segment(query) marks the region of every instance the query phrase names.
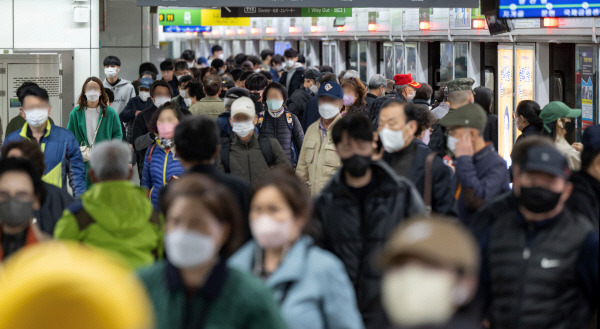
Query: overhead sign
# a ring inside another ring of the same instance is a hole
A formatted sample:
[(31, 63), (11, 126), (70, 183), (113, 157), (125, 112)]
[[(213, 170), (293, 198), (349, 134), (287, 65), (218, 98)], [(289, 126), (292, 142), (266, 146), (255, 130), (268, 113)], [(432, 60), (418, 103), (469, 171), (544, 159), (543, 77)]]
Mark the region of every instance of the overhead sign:
[(352, 8), (295, 8), (265, 7), (221, 7), (221, 17), (352, 17)]
[(593, 80), (594, 76), (593, 49), (592, 47), (582, 47), (580, 51), (579, 66), (581, 70), (581, 94), (582, 128), (585, 129), (589, 126), (593, 125), (594, 121), (593, 115), (594, 101), (594, 85)]
[(586, 0), (531, 0), (527, 1), (519, 0), (499, 0), (499, 16), (502, 18), (520, 18), (543, 17), (583, 17), (600, 16), (600, 1)]
[(498, 139), (498, 151), (501, 157), (507, 162), (509, 167), (512, 163), (510, 155), (512, 150), (513, 140), (513, 89), (514, 82), (513, 77), (513, 51), (512, 46), (498, 46), (498, 69), (499, 73), (497, 77), (499, 89), (498, 94), (498, 130), (499, 134)]
[(159, 24), (163, 26), (222, 26), (220, 25), (229, 26), (250, 26), (250, 18), (225, 18), (221, 17), (221, 11), (218, 9), (179, 9), (159, 8)]
[[(395, 8), (407, 8), (411, 7), (426, 8), (472, 8), (479, 7), (479, 0), (455, 0), (451, 1), (445, 0), (396, 0), (392, 1), (388, 0), (304, 0), (300, 1), (296, 0), (253, 0), (252, 5), (259, 7), (271, 7), (288, 8), (292, 7), (296, 8), (321, 7), (328, 7), (332, 8), (341, 7), (347, 8), (368, 7)], [(214, 0), (137, 0), (137, 6), (162, 6), (185, 7), (212, 7), (216, 5), (232, 7), (243, 7), (248, 5), (248, 0), (223, 0), (215, 2)]]
[(221, 17), (221, 10), (217, 9), (203, 9), (201, 13), (201, 17), (202, 25), (207, 26), (250, 26), (250, 17), (233, 18)]
[(163, 30), (164, 32), (173, 33), (177, 33), (194, 32), (199, 33), (206, 32), (210, 32), (212, 31), (212, 27), (208, 26), (163, 26)]

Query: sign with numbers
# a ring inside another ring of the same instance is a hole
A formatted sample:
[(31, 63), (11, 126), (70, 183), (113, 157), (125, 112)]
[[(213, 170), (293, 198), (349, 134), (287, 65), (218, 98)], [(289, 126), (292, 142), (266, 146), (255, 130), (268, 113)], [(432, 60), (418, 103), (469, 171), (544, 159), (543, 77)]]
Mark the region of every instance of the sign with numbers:
[[(259, 7), (307, 8), (314, 7), (322, 7), (335, 8), (340, 7), (347, 8), (370, 7), (393, 8), (407, 8), (411, 7), (415, 8), (472, 8), (479, 7), (479, 0), (455, 0), (451, 1), (445, 0), (252, 0), (251, 5)], [(249, 0), (223, 0), (216, 2), (213, 0), (137, 0), (137, 6), (162, 6), (185, 7), (214, 7), (215, 5), (237, 7), (243, 7), (249, 4)]]

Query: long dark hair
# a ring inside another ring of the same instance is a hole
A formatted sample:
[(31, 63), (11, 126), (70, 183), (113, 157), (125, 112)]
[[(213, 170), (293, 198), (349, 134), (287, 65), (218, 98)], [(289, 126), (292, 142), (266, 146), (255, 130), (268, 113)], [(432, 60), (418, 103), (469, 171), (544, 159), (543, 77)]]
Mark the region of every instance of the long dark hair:
[(541, 109), (538, 103), (532, 100), (523, 100), (517, 105), (516, 114), (519, 116), (523, 116), (529, 123), (531, 125), (535, 127), (541, 131), (545, 130), (543, 127), (543, 120), (539, 116), (541, 112)]
[(163, 111), (172, 111), (180, 122), (183, 120), (184, 114), (175, 103), (167, 102), (156, 110), (153, 114), (149, 123), (147, 127), (149, 131), (154, 133), (158, 133), (157, 124), (158, 119), (160, 115)]
[(102, 81), (96, 77), (88, 77), (82, 86), (82, 90), (78, 99), (79, 110), (83, 111), (87, 106), (87, 98), (85, 94), (86, 87), (89, 82), (92, 81), (98, 84), (100, 88), (100, 92), (99, 105), (102, 109), (102, 116), (104, 116), (108, 105), (108, 96), (103, 85)]
[(493, 96), (493, 92), (491, 89), (481, 86), (474, 89), (474, 99), (475, 103), (476, 103), (483, 107), (487, 114), (491, 114), (493, 113), (492, 108), (493, 100), (494, 102)]

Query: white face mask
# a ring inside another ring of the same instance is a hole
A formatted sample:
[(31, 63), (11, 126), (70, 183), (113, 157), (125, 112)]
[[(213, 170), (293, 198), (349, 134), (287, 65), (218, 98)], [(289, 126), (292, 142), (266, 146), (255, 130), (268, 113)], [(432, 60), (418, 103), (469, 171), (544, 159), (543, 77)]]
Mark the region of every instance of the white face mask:
[(411, 88), (412, 92), (413, 93), (407, 94), (407, 101), (412, 101), (414, 98), (416, 94), (416, 91), (412, 89)]
[(157, 108), (158, 108), (165, 104), (171, 100), (169, 97), (159, 96), (154, 99), (154, 103)]
[(184, 101), (187, 107), (190, 107), (192, 104), (192, 99), (190, 98), (184, 98)]
[(117, 68), (109, 67), (108, 67), (104, 69), (104, 71), (105, 75), (109, 78), (114, 78), (117, 74)]
[(292, 224), (292, 220), (278, 221), (269, 216), (263, 215), (250, 223), (251, 231), (258, 244), (263, 248), (278, 248), (286, 246), (289, 242), (290, 235)]
[(283, 65), (276, 65), (275, 68), (276, 71), (282, 71), (283, 69)]
[(381, 137), (382, 144), (385, 149), (388, 153), (393, 153), (399, 151), (405, 147), (406, 141), (404, 137), (404, 128), (400, 130), (392, 130), (385, 127), (379, 134), (380, 139)]
[(145, 102), (146, 102), (149, 97), (150, 97), (150, 93), (146, 91), (140, 91), (139, 94), (140, 99)]
[(95, 102), (99, 100), (100, 95), (100, 91), (93, 90), (85, 93), (85, 95), (88, 101), (93, 102)]
[(285, 63), (287, 68), (290, 69), (294, 68), (295, 64), (295, 61), (293, 60), (286, 60)]
[(30, 126), (35, 127), (39, 127), (45, 124), (48, 118), (48, 109), (41, 108), (38, 108), (26, 111), (25, 110), (26, 121)]
[(429, 144), (431, 135), (431, 131), (428, 129), (426, 129), (423, 137), (423, 143), (427, 145)]
[(222, 53), (217, 56), (217, 57), (222, 60), (226, 59), (225, 58), (224, 54)]
[(261, 71), (261, 69), (259, 68), (257, 69), (255, 69), (254, 72), (256, 73), (260, 73)]
[(385, 274), (382, 281), (382, 304), (388, 316), (393, 324), (401, 326), (438, 325), (446, 323), (451, 317), (455, 311), (454, 294), (455, 278), (450, 272), (430, 270), (418, 265), (409, 264)]
[(458, 139), (452, 136), (448, 136), (447, 141), (447, 145), (448, 149), (454, 153), (455, 153), (456, 149), (456, 144), (458, 141)]
[(314, 85), (313, 84), (310, 88), (310, 91), (314, 93), (315, 94), (319, 93), (318, 92), (318, 88), (319, 90), (318, 86)]
[(334, 118), (338, 113), (339, 115), (340, 108), (333, 104), (329, 103), (324, 103), (319, 105), (319, 112), (320, 116), (324, 119), (329, 119)]
[(185, 62), (187, 63), (187, 67), (189, 68), (193, 68), (194, 66), (194, 62), (193, 61), (191, 62)]
[(218, 71), (218, 75), (223, 75), (221, 74), (225, 73), (225, 69), (221, 69)]
[(215, 243), (210, 236), (198, 233), (193, 231), (182, 229), (175, 229), (165, 234), (165, 250), (168, 256), (169, 261), (178, 268), (188, 268), (198, 266), (203, 264), (210, 260), (217, 252)]
[(254, 130), (254, 125), (252, 120), (248, 120), (250, 121), (238, 122), (233, 122), (232, 129), (233, 132), (240, 137), (244, 138), (251, 134)]
[(186, 97), (186, 90), (184, 89), (179, 89), (179, 95), (184, 98)]

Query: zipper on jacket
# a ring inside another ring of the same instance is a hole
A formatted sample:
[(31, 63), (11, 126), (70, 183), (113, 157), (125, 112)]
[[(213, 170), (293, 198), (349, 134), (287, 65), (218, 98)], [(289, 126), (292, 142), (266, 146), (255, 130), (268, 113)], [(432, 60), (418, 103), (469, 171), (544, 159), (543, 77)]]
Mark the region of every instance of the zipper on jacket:
[(168, 162), (168, 158), (170, 150), (170, 149), (166, 151), (164, 163), (163, 168), (163, 186), (165, 186), (167, 185), (166, 178), (166, 173)]
[(518, 299), (518, 306), (515, 310), (515, 316), (516, 324), (515, 328), (520, 328), (521, 324), (521, 320), (520, 313), (523, 303), (525, 281), (531, 259), (531, 245), (533, 241), (532, 234), (534, 229), (534, 225), (528, 222), (527, 227), (525, 246), (522, 253), (522, 265), (521, 272), (518, 289), (519, 298)]

